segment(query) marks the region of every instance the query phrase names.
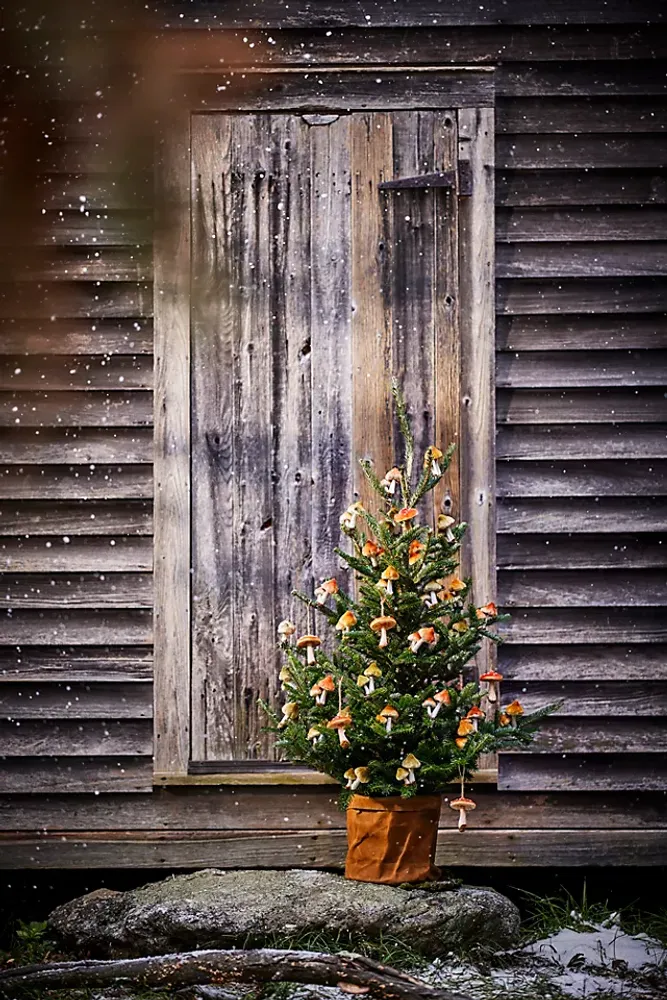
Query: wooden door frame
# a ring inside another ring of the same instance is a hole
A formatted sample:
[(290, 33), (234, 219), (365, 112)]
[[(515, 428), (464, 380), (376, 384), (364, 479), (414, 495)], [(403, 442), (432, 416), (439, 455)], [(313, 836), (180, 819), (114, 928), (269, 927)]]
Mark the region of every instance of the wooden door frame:
[[(192, 113), (259, 110), (290, 112), (337, 111), (335, 91), (345, 94), (345, 111), (442, 109), (457, 108), (459, 117), (459, 160), (469, 164), (473, 192), (459, 203), (459, 266), (461, 385), (461, 450), (467, 460), (461, 464), (461, 516), (469, 525), (469, 542), (463, 568), (473, 579), (473, 600), (479, 604), (495, 599), (495, 418), (494, 367), (495, 330), (494, 275), (494, 68), (368, 66), (355, 69), (330, 67), (237, 69), (230, 75), (217, 70), (187, 75), (185, 103), (163, 132), (156, 160), (156, 233), (154, 245), (154, 334), (155, 338), (154, 433), (155, 500), (154, 505), (154, 784), (301, 784), (332, 783), (328, 776), (300, 769), (208, 775), (189, 775), (191, 707), (190, 674), (191, 643), (190, 352), (190, 263), (191, 259), (190, 130)], [(365, 93), (355, 93), (355, 84), (371, 76), (382, 85)], [(480, 655), (479, 666), (485, 668), (495, 661), (492, 647)], [(335, 94), (320, 84), (325, 75)]]

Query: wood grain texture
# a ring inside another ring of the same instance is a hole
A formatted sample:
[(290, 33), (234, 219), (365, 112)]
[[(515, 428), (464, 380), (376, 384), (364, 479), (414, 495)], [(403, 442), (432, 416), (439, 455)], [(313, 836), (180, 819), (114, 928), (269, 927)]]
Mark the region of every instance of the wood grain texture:
[[(0, 795), (0, 831), (113, 831), (158, 835), (162, 831), (238, 831), (324, 831), (345, 829), (346, 815), (338, 808), (336, 789), (324, 786), (297, 787), (219, 786), (206, 788), (181, 787), (155, 788), (150, 794), (126, 796), (121, 792), (107, 792), (102, 796), (89, 793), (54, 791), (46, 796), (26, 794)], [(475, 824), (468, 832), (485, 829), (545, 830), (590, 829), (593, 814), (596, 828), (614, 830), (626, 828), (630, 808), (637, 829), (667, 827), (667, 816), (662, 793), (617, 793), (591, 792), (583, 794), (554, 792), (547, 794), (514, 792), (510, 795), (499, 793), (493, 785), (477, 785), (473, 794), (479, 806), (475, 813)]]
[[(462, 517), (468, 524), (468, 549), (464, 550), (463, 571), (474, 578), (473, 598), (478, 605), (495, 598), (496, 581), (495, 524), (495, 471), (494, 448), (495, 398), (493, 370), (494, 335), (494, 248), (493, 211), (494, 120), (492, 111), (466, 111), (459, 112), (459, 156), (470, 160), (473, 178), (473, 194), (460, 208), (460, 262), (461, 340), (462, 460), (461, 469)], [(480, 672), (490, 668), (495, 658), (495, 648), (488, 643), (476, 658)]]
[(439, 25), (444, 27), (455, 26), (513, 24), (586, 25), (635, 24), (639, 23), (660, 24), (664, 19), (662, 8), (652, 0), (643, 0), (633, 3), (628, 0), (609, 0), (603, 10), (591, 0), (577, 3), (572, 0), (555, 0), (547, 7), (537, 9), (526, 0), (513, 0), (510, 12), (505, 6), (494, 3), (482, 7), (471, 0), (463, 0), (454, 7), (443, 4), (441, 0), (413, 0), (409, 8), (398, 12), (392, 3), (382, 2), (367, 7), (363, 2), (351, 10), (347, 3), (330, 0), (324, 3), (303, 2), (298, 9), (288, 8), (278, 0), (269, 0), (262, 5), (261, 16), (255, 16), (241, 3), (228, 3), (223, 12), (212, 8), (203, 0), (193, 4), (180, 1), (171, 5), (165, 16), (165, 26), (189, 27), (198, 29), (221, 28), (308, 28), (375, 27), (411, 27)]
[(568, 169), (566, 165), (560, 168), (541, 169), (538, 163), (535, 168), (497, 170), (496, 178), (496, 196), (498, 206), (559, 206), (616, 204), (621, 205), (657, 205), (667, 203), (667, 179), (660, 167), (638, 170), (631, 167), (607, 169), (602, 165), (594, 170), (585, 167)]
[(150, 645), (152, 641), (152, 615), (149, 611), (132, 609), (99, 611), (95, 610), (70, 610), (64, 611), (22, 609), (12, 613), (8, 611), (0, 613), (0, 645), (40, 645), (44, 646), (126, 644)]
[(664, 394), (660, 389), (642, 388), (638, 389), (564, 389), (560, 391), (505, 390), (499, 389), (497, 395), (497, 415), (499, 424), (618, 424), (653, 423), (663, 421), (665, 416)]
[(124, 720), (100, 721), (87, 719), (74, 721), (59, 718), (55, 723), (51, 720), (22, 720), (18, 722), (0, 720), (0, 736), (4, 757), (38, 757), (121, 756), (149, 756), (152, 752), (152, 724), (149, 719), (129, 721)]
[(635, 60), (629, 63), (618, 63), (614, 60), (607, 61), (597, 60), (592, 66), (579, 63), (534, 65), (504, 63), (498, 69), (496, 86), (499, 96), (581, 96), (664, 95), (664, 80), (659, 62)]
[(603, 315), (576, 315), (560, 316), (556, 314), (540, 316), (510, 316), (498, 317), (496, 328), (496, 346), (498, 351), (560, 351), (629, 350), (635, 348), (662, 349), (667, 348), (667, 323), (661, 315), (633, 315), (625, 316)]
[(121, 682), (148, 681), (152, 679), (153, 656), (152, 649), (146, 647), (118, 646), (111, 647), (45, 648), (27, 646), (17, 650), (10, 647), (0, 647), (0, 684), (7, 682), (22, 682), (41, 683), (49, 681), (63, 682), (102, 682), (106, 681)]
[(105, 794), (110, 792), (127, 793), (151, 792), (152, 785), (152, 762), (150, 756), (116, 756), (107, 757), (77, 757), (64, 759), (51, 757), (24, 757), (4, 760), (0, 775), (0, 795), (24, 794), (27, 786), (38, 801), (41, 795), (82, 793)]
[[(388, 271), (391, 249), (387, 242), (391, 237), (395, 199), (389, 193), (380, 194), (378, 183), (393, 179), (393, 117), (384, 111), (355, 116), (351, 128), (351, 165), (352, 183), (351, 228), (354, 235), (352, 266), (352, 352), (353, 374), (353, 449), (355, 457), (371, 460), (381, 478), (394, 462), (392, 403), (387, 373), (392, 370), (392, 303), (387, 293)], [(355, 492), (367, 509), (377, 512), (378, 500), (358, 465), (354, 470)]]
[(55, 427), (59, 426), (74, 427), (104, 427), (151, 426), (153, 422), (152, 393), (148, 391), (138, 391), (127, 392), (121, 389), (88, 394), (81, 391), (49, 393), (38, 391), (20, 392), (0, 391), (0, 427)]
[(27, 681), (3, 683), (0, 687), (0, 710), (3, 718), (11, 720), (34, 719), (150, 719), (153, 713), (151, 684), (147, 683), (77, 683), (59, 684), (46, 682), (37, 684)]
[(580, 681), (597, 681), (608, 680), (610, 676), (623, 678), (629, 681), (667, 681), (667, 662), (665, 658), (666, 648), (659, 644), (636, 647), (625, 645), (598, 645), (586, 644), (564, 647), (548, 644), (541, 647), (502, 646), (499, 652), (499, 669), (506, 679), (520, 681), (566, 681), (571, 678)]
[(152, 359), (145, 355), (124, 355), (116, 354), (111, 356), (85, 355), (55, 357), (23, 356), (11, 356), (0, 357), (0, 387), (4, 390), (23, 391), (75, 390), (120, 389), (152, 389)]
[(664, 614), (660, 608), (593, 608), (581, 609), (521, 608), (514, 611), (512, 620), (501, 627), (501, 633), (507, 642), (525, 644), (561, 643), (565, 644), (586, 642), (599, 643), (643, 643), (664, 642), (667, 637)]
[[(496, 106), (498, 132), (511, 134), (604, 133), (608, 134), (634, 132), (642, 133), (663, 132), (667, 127), (667, 106), (663, 98), (631, 97), (616, 98), (598, 97), (575, 98), (558, 96), (554, 97), (525, 97), (499, 98)], [(599, 42), (603, 37), (595, 33)]]
[[(576, 791), (611, 791), (615, 790), (650, 791), (664, 790), (667, 783), (667, 760), (664, 756), (635, 754), (621, 755), (608, 754), (587, 756), (576, 754), (554, 757), (536, 755), (504, 754), (500, 756), (498, 786), (500, 790), (527, 791), (548, 791), (554, 789)], [(660, 850), (664, 850), (664, 841), (662, 837)]]
[(42, 537), (14, 538), (0, 537), (0, 553), (6, 573), (41, 573), (78, 572), (91, 573), (116, 572), (149, 573), (152, 568), (152, 544), (150, 538), (132, 538), (108, 536), (90, 538), (70, 537), (66, 535), (54, 538)]
[(473, 106), (492, 107), (494, 102), (494, 74), (487, 68), (413, 68), (398, 70), (384, 68), (379, 76), (365, 67), (358, 69), (322, 68), (315, 73), (292, 72), (281, 70), (275, 73), (250, 68), (244, 74), (222, 73), (218, 70), (194, 74), (188, 78), (188, 99), (202, 111), (306, 111), (310, 112), (392, 110), (419, 108), (432, 109)]
[(616, 530), (608, 534), (579, 534), (570, 539), (566, 530), (560, 535), (536, 534), (500, 535), (498, 542), (498, 563), (501, 568), (524, 569), (568, 569), (619, 568), (623, 569), (661, 567), (665, 565), (665, 534), (621, 534)]
[(592, 314), (660, 312), (667, 308), (667, 292), (664, 282), (654, 278), (601, 278), (577, 279), (567, 278), (557, 281), (542, 279), (507, 279), (497, 281), (497, 307), (500, 314), (515, 315), (530, 314), (539, 315), (555, 313), (588, 313)]
[(590, 498), (551, 499), (547, 507), (542, 498), (514, 498), (498, 501), (498, 531), (510, 533), (551, 533), (566, 532), (572, 534), (600, 532), (606, 533), (621, 532), (663, 532), (667, 517), (667, 501), (663, 498), (643, 498), (640, 505), (634, 498), (600, 497), (591, 502)]
[(499, 355), (496, 364), (496, 386), (504, 388), (555, 388), (599, 386), (605, 387), (624, 386), (662, 385), (667, 378), (667, 352), (655, 350), (628, 352), (590, 350), (586, 352), (548, 351), (513, 352)]
[(625, 607), (662, 606), (667, 603), (667, 581), (664, 569), (632, 571), (624, 567), (620, 569), (588, 570), (508, 571), (499, 573), (498, 588), (504, 607), (570, 607), (621, 606)]
[(665, 754), (667, 750), (667, 726), (664, 719), (628, 718), (581, 718), (549, 718), (542, 726), (531, 751), (539, 755), (562, 753), (628, 753)]
[(62, 536), (101, 535), (115, 536), (118, 545), (118, 536), (148, 536), (153, 533), (152, 502), (148, 500), (125, 500), (121, 501), (111, 500), (81, 500), (57, 502), (42, 500), (0, 501), (0, 531), (4, 535), (58, 535)]
[(180, 120), (163, 139), (159, 152), (155, 258), (155, 451), (154, 462), (155, 488), (155, 672), (154, 695), (155, 736), (154, 767), (163, 773), (186, 774), (190, 750), (190, 479), (190, 369), (190, 275), (189, 120)]
[(521, 459), (526, 460), (557, 459), (565, 455), (570, 459), (616, 459), (667, 458), (667, 424), (650, 424), (626, 425), (623, 429), (610, 425), (588, 426), (583, 434), (579, 426), (502, 426), (497, 437), (497, 455), (499, 459)]
[[(663, 725), (667, 707), (667, 683), (651, 679), (638, 682), (627, 681), (620, 676), (600, 681), (589, 682), (572, 679), (555, 682), (541, 680), (535, 681), (503, 681), (502, 689), (503, 699), (509, 701), (519, 697), (529, 712), (541, 705), (557, 703), (562, 700), (562, 705), (552, 719), (555, 725), (567, 718), (590, 719), (597, 725), (601, 716), (636, 717), (637, 728), (641, 730), (644, 717), (660, 718)], [(526, 753), (532, 753), (532, 746)], [(576, 751), (576, 747), (570, 749)]]
[(35, 464), (101, 463), (148, 464), (152, 463), (153, 446), (151, 428), (143, 428), (45, 429), (27, 429), (14, 427), (4, 429), (0, 441), (0, 462), (11, 464), (20, 464), (24, 462)]
[(628, 277), (663, 275), (667, 272), (667, 259), (666, 244), (658, 242), (652, 243), (603, 243), (597, 242), (592, 244), (570, 243), (526, 243), (498, 244), (496, 276), (501, 279), (513, 278), (578, 277)]
[(148, 465), (81, 466), (47, 465), (34, 465), (26, 464), (22, 466), (6, 466), (0, 475), (0, 500), (64, 499), (99, 500), (122, 498), (131, 500), (152, 498), (153, 492), (152, 467)]
[(73, 281), (69, 282), (62, 281), (39, 286), (28, 283), (13, 286), (11, 295), (6, 285), (0, 284), (0, 320), (12, 319), (18, 315), (24, 320), (47, 321), (52, 315), (64, 319), (81, 319), (142, 317), (149, 318), (153, 316), (153, 298), (151, 284), (144, 282), (108, 282), (97, 285), (90, 283)]
[[(28, 837), (11, 834), (3, 839), (0, 866), (10, 868), (166, 868), (219, 867), (228, 869), (254, 867), (325, 868), (342, 869), (346, 850), (345, 834), (341, 831), (285, 833), (281, 830), (274, 833), (241, 836), (237, 834), (197, 837), (180, 834), (168, 838), (91, 836)], [(439, 831), (436, 863), (446, 866), (550, 867), (557, 864), (565, 866), (622, 866), (630, 864), (649, 867), (661, 864), (667, 835), (663, 829), (588, 830), (584, 837), (580, 829), (550, 831), (510, 830), (468, 830), (465, 837), (452, 829)]]
[(634, 460), (605, 462), (597, 460), (585, 461), (536, 462), (530, 461), (516, 462), (509, 460), (499, 463), (497, 473), (497, 488), (499, 497), (525, 496), (600, 496), (605, 495), (664, 496), (667, 492), (667, 462), (659, 460)]
[(496, 241), (509, 243), (566, 241), (585, 242), (606, 242), (618, 240), (659, 240), (667, 238), (667, 213), (663, 208), (621, 206), (607, 207), (597, 206), (593, 207), (581, 206), (576, 208), (558, 209), (538, 207), (496, 209)]
[(141, 318), (135, 320), (80, 320), (60, 321), (54, 320), (26, 322), (15, 320), (0, 322), (0, 354), (59, 355), (151, 354), (153, 349), (152, 321)]
[(97, 572), (73, 574), (61, 573), (26, 573), (16, 574), (4, 572), (0, 589), (0, 608), (136, 608), (149, 608), (153, 607), (152, 578), (151, 574), (129, 573), (103, 573)]

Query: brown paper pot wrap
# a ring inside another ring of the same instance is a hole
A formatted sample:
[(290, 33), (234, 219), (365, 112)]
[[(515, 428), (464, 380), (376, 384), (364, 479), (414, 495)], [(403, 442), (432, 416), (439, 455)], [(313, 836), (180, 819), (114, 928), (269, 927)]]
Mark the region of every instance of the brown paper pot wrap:
[(441, 807), (441, 797), (437, 795), (429, 796), (373, 798), (361, 795), (353, 795), (347, 807), (347, 826), (348, 848), (346, 860), (345, 875), (349, 879), (368, 882), (390, 884), (422, 881), (438, 877), (439, 872), (434, 863), (438, 825)]

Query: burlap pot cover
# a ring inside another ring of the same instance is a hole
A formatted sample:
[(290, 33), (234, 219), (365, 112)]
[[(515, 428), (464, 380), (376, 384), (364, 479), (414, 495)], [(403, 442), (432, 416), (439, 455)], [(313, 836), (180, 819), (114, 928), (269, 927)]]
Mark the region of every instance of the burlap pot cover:
[(348, 848), (346, 860), (345, 875), (348, 879), (375, 883), (392, 884), (422, 881), (439, 877), (434, 862), (438, 825), (441, 807), (441, 797), (436, 795), (422, 796), (406, 799), (399, 797), (375, 798), (354, 794), (350, 800), (347, 810), (347, 826)]

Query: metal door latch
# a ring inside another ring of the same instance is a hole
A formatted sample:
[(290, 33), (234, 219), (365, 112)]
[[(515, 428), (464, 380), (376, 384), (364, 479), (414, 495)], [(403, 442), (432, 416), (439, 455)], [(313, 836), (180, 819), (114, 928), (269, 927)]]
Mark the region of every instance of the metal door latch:
[[(453, 170), (423, 174), (405, 178), (398, 178), (382, 182), (377, 186), (381, 190), (445, 188), (456, 189), (457, 185), (457, 172)], [(458, 194), (464, 196), (470, 196), (472, 192), (472, 173), (470, 160), (461, 159), (458, 166)]]

